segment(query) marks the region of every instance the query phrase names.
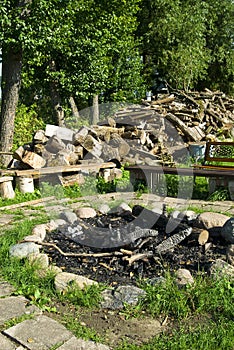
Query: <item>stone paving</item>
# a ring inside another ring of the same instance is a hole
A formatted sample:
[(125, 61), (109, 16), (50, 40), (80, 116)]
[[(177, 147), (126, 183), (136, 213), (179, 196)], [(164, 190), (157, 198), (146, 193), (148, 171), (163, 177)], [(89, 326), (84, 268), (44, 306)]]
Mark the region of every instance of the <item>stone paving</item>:
[[(0, 325), (2, 330), (0, 334), (0, 350), (49, 350), (56, 347), (57, 350), (111, 350), (108, 346), (90, 341), (86, 341), (77, 338), (61, 324), (51, 318), (44, 315), (39, 308), (30, 304), (28, 300), (22, 296), (18, 296), (10, 295), (14, 292), (14, 288), (11, 285), (4, 281), (0, 281)], [(8, 321), (13, 321), (14, 325), (10, 327)]]

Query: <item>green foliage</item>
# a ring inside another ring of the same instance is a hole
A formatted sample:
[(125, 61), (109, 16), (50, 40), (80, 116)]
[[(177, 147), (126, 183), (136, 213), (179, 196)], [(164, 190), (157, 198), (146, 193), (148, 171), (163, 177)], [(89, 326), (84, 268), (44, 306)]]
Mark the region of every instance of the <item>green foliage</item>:
[(35, 105), (28, 107), (22, 104), (20, 104), (17, 109), (17, 111), (15, 119), (15, 126), (14, 143), (13, 150), (17, 149), (18, 147), (23, 145), (27, 143), (31, 143), (34, 132), (40, 129), (44, 130), (45, 128), (45, 123), (42, 119), (42, 118), (38, 116), (36, 110)]
[(146, 297), (134, 308), (126, 308), (123, 313), (127, 318), (130, 317), (142, 316), (143, 312), (156, 318), (170, 319), (176, 321), (174, 327), (170, 324), (166, 331), (152, 339), (149, 343), (137, 346), (132, 344), (124, 343), (116, 348), (120, 350), (144, 350), (165, 349), (165, 344), (167, 349), (179, 349), (183, 350), (192, 349), (196, 350), (201, 348), (208, 350), (221, 349), (232, 350), (233, 346), (232, 340), (234, 335), (233, 320), (233, 316), (234, 308), (233, 304), (234, 298), (234, 286), (233, 282), (223, 277), (217, 280), (199, 275), (195, 278), (194, 284), (186, 286), (182, 288), (178, 288), (172, 275), (166, 272), (166, 280), (160, 283), (153, 285), (146, 282), (139, 285), (147, 292)]
[(104, 289), (104, 287), (100, 285), (96, 285), (88, 286), (84, 289), (81, 289), (74, 285), (76, 284), (71, 283), (70, 288), (66, 291), (58, 295), (59, 300), (63, 302), (67, 300), (68, 300), (74, 305), (79, 306), (83, 306), (89, 308), (94, 307), (98, 307), (99, 304), (101, 300), (101, 293)]
[(228, 188), (222, 187), (220, 187), (213, 192), (213, 193), (208, 196), (207, 200), (212, 201), (221, 201), (230, 200), (230, 196)]
[(87, 327), (79, 323), (79, 314), (77, 311), (78, 316), (74, 318), (74, 316), (70, 316), (65, 314), (63, 318), (63, 323), (66, 324), (66, 328), (70, 330), (77, 338), (81, 338), (85, 340), (93, 341), (101, 343), (104, 341), (102, 337), (98, 335), (96, 331), (93, 329)]
[(14, 204), (25, 202), (41, 198), (41, 194), (39, 190), (36, 190), (32, 193), (24, 193), (26, 194), (21, 193), (18, 189), (15, 189), (15, 198), (11, 199), (7, 199), (0, 197), (0, 207), (1, 207)]
[(178, 0), (174, 1), (168, 0), (164, 1), (160, 0), (143, 0), (139, 14), (139, 29), (138, 33), (144, 37), (142, 48), (146, 58), (146, 70), (149, 86), (151, 86), (151, 72), (153, 72), (156, 68), (172, 87), (186, 90), (194, 88), (202, 88), (207, 86), (227, 92), (233, 92), (234, 57), (233, 44), (233, 23), (234, 5), (232, 0), (212, 1), (193, 1), (189, 0), (183, 1)]
[(233, 342), (234, 334), (233, 321), (222, 320), (215, 322), (208, 319), (205, 323), (198, 320), (190, 320), (195, 323), (187, 327), (181, 325), (181, 326), (171, 330), (171, 332), (156, 336), (150, 343), (138, 346), (136, 345), (124, 343), (116, 348), (116, 350), (166, 350), (189, 350), (187, 349), (194, 350), (202, 349), (205, 350), (213, 350), (217, 349), (224, 350), (233, 350)]
[(143, 309), (147, 310), (152, 316), (167, 315), (175, 317), (178, 319), (186, 318), (191, 311), (190, 304), (189, 306), (187, 292), (180, 290), (176, 285), (172, 276), (168, 274), (165, 282), (163, 282), (154, 286), (146, 284), (144, 288), (147, 294), (147, 295), (143, 302)]

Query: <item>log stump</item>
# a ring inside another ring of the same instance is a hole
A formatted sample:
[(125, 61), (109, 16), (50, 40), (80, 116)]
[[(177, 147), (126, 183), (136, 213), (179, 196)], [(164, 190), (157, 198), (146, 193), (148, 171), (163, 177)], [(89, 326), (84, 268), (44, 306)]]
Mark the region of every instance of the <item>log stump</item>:
[(15, 197), (15, 193), (12, 185), (13, 177), (10, 177), (6, 176), (4, 177), (0, 177), (0, 193), (1, 197), (7, 199), (11, 199)]

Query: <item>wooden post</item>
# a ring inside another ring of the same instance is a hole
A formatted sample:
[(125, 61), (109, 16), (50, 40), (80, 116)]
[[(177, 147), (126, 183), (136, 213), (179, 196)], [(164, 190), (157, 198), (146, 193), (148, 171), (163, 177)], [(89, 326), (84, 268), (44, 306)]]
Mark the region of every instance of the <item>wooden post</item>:
[(13, 189), (12, 183), (13, 177), (9, 177), (5, 176), (7, 177), (1, 177), (0, 180), (0, 194), (2, 198), (10, 199), (15, 197), (15, 193)]
[(93, 100), (92, 115), (92, 124), (95, 125), (98, 123), (99, 119), (99, 97), (97, 94), (93, 96)]

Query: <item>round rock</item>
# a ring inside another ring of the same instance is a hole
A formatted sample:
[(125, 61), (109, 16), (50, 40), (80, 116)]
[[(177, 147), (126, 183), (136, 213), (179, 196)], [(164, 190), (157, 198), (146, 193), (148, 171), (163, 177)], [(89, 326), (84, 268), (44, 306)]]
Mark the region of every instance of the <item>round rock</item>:
[(16, 244), (10, 247), (10, 251), (9, 252), (11, 257), (15, 257), (21, 259), (28, 257), (28, 255), (34, 253), (38, 254), (40, 246), (32, 242), (23, 242), (25, 243)]
[(65, 211), (60, 214), (60, 218), (71, 224), (74, 224), (77, 220), (77, 216), (73, 211), (67, 210)]
[(83, 208), (79, 208), (75, 210), (76, 214), (79, 218), (84, 219), (92, 218), (96, 216), (96, 212), (93, 208), (89, 207), (81, 207)]
[(180, 287), (181, 287), (185, 286), (189, 284), (193, 284), (194, 282), (194, 280), (189, 270), (185, 269), (178, 269), (176, 272), (176, 284)]
[(107, 214), (110, 210), (110, 208), (108, 204), (101, 204), (99, 208), (98, 207), (98, 211), (102, 214)]
[(71, 287), (72, 283), (77, 287), (81, 289), (83, 289), (87, 286), (88, 286), (96, 284), (97, 286), (97, 282), (88, 278), (87, 278), (84, 276), (73, 274), (74, 273), (60, 272), (62, 273), (58, 273), (55, 278), (55, 284), (56, 290), (61, 292), (64, 291), (65, 291)]

